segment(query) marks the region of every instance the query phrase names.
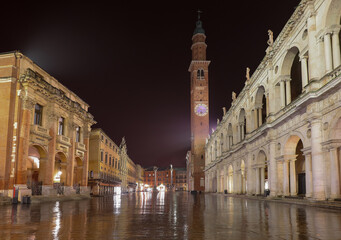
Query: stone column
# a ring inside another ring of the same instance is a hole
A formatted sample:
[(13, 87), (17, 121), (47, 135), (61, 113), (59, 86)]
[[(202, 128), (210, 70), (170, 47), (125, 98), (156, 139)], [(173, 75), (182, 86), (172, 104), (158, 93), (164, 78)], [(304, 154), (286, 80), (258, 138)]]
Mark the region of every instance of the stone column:
[(309, 79), (312, 80), (318, 79), (320, 77), (324, 74), (324, 63), (322, 64), (320, 63), (325, 61), (322, 59), (323, 55), (319, 49), (319, 45), (323, 45), (320, 39), (316, 39), (316, 21), (315, 14), (312, 13), (307, 19), (308, 39), (309, 56), (308, 67), (309, 72), (308, 73)]
[(256, 174), (255, 173), (256, 177), (256, 182), (255, 180), (256, 186), (256, 194), (260, 194), (261, 189), (260, 188), (260, 175), (259, 168), (257, 167), (255, 168)]
[(330, 173), (331, 183), (331, 199), (340, 198), (340, 169), (338, 157), (338, 152), (336, 147), (334, 147), (330, 149), (330, 167), (331, 175)]
[(290, 81), (292, 80), (286, 80), (286, 101), (287, 105), (291, 103), (291, 86)]
[(69, 148), (68, 157), (67, 161), (68, 161), (67, 167), (67, 171), (66, 186), (71, 187), (73, 186), (74, 178), (75, 156), (75, 134), (74, 127), (71, 121), (73, 120), (69, 119), (67, 121), (67, 132), (70, 138), (71, 147)]
[(224, 167), (224, 181), (223, 179), (224, 183), (223, 186), (224, 190), (223, 188), (224, 191), (227, 190), (227, 186), (228, 188), (227, 183), (227, 170), (225, 165)]
[(239, 139), (238, 140), (239, 143), (241, 140), (241, 136), (240, 125), (237, 125), (237, 135)]
[(242, 123), (241, 126), (241, 136), (242, 136), (241, 140), (243, 140), (245, 137), (244, 127), (244, 123)]
[(325, 57), (326, 71), (327, 73), (333, 70), (333, 59), (331, 44), (331, 33), (326, 33), (324, 36), (324, 43)]
[[(29, 147), (29, 139), (31, 123), (31, 112), (33, 109), (35, 104), (34, 103), (33, 99), (24, 96), (22, 108), (22, 112), (19, 137), (18, 146), (18, 158), (17, 165), (16, 184), (21, 185), (26, 185), (27, 179), (27, 163)], [(14, 149), (17, 146), (13, 146)]]
[(290, 167), (290, 195), (293, 196), (297, 195), (296, 182), (296, 176), (295, 163), (296, 159), (291, 159), (290, 161), (289, 159)]
[(302, 77), (302, 87), (304, 88), (308, 83), (308, 66), (307, 62), (308, 57), (306, 56), (302, 56), (300, 60), (301, 60)]
[(340, 64), (340, 46), (339, 33), (340, 29), (336, 29), (338, 30), (334, 30), (332, 34), (332, 41), (333, 59), (333, 63), (334, 69), (338, 67)]
[(283, 176), (284, 172), (283, 167), (283, 161), (278, 161), (276, 158), (277, 172), (277, 187), (276, 185), (277, 191), (277, 195), (283, 195), (284, 186), (283, 182), (284, 178)]
[(273, 140), (269, 145), (269, 153), (270, 167), (269, 171), (270, 175), (269, 181), (270, 185), (270, 195), (272, 196), (276, 196), (277, 194), (277, 165), (275, 157), (276, 153), (276, 144)]
[(85, 145), (86, 151), (84, 154), (83, 165), (82, 182), (81, 186), (87, 186), (88, 184), (88, 177), (89, 159), (89, 151), (90, 147), (89, 143), (90, 135), (90, 131), (89, 129), (85, 135), (84, 133), (84, 140), (83, 140)]
[[(51, 138), (49, 142), (48, 149), (48, 160), (46, 166), (46, 171), (44, 183), (46, 189), (52, 188), (53, 184), (55, 160), (56, 152), (56, 144), (57, 128), (57, 124), (58, 116), (51, 110), (47, 113), (46, 117), (48, 117), (49, 125), (49, 134)], [(43, 195), (44, 193), (44, 188), (43, 190)]]
[(260, 194), (263, 194), (265, 189), (264, 190), (265, 186), (265, 169), (263, 166), (261, 169), (260, 167), (261, 175), (261, 182), (260, 180), (261, 184), (260, 189), (261, 190)]
[(313, 182), (312, 175), (312, 170), (311, 157), (311, 153), (309, 152), (310, 153), (305, 153), (305, 158), (306, 176), (306, 196), (307, 198), (311, 198), (312, 196), (312, 191), (313, 193), (312, 186)]
[(311, 142), (312, 164), (313, 186), (313, 198), (317, 200), (325, 200), (325, 194), (324, 169), (322, 149), (321, 142), (322, 136), (321, 119), (317, 118), (314, 118), (311, 122)]
[(260, 127), (261, 126), (263, 122), (261, 121), (263, 120), (262, 117), (262, 109), (260, 108), (257, 109), (258, 113), (258, 127)]
[(283, 160), (283, 195), (288, 196), (289, 194), (289, 164), (287, 160)]
[(269, 93), (267, 93), (266, 96), (266, 115), (268, 118), (269, 114), (269, 110), (270, 112), (269, 107)]
[(285, 83), (284, 81), (280, 81), (280, 92), (281, 102), (281, 106), (282, 108), (285, 107), (286, 103), (285, 98), (286, 98), (285, 93)]
[(254, 110), (254, 130), (258, 128), (258, 112), (256, 107)]

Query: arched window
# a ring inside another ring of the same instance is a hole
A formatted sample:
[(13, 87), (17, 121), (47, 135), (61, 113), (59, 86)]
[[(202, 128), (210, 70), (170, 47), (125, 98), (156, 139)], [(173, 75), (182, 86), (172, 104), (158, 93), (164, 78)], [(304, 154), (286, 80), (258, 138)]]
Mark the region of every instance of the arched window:
[(202, 69), (198, 69), (197, 72), (197, 79), (204, 79), (204, 70)]

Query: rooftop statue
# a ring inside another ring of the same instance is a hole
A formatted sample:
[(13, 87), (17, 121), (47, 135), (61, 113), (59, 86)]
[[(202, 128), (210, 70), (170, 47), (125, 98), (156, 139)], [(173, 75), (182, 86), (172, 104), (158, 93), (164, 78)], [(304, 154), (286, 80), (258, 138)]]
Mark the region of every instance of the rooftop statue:
[(232, 100), (235, 101), (236, 99), (236, 94), (233, 90), (232, 95)]
[(247, 67), (246, 70), (246, 81), (249, 81), (250, 79), (250, 68)]
[(268, 34), (269, 38), (267, 42), (267, 44), (271, 47), (272, 46), (274, 41), (273, 40), (273, 32), (270, 30), (268, 30)]

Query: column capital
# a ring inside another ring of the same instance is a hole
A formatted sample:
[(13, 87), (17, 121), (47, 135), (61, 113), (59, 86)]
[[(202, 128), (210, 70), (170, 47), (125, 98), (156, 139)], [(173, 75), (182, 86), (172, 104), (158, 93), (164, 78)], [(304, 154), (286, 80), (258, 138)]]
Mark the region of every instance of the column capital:
[(322, 147), (323, 150), (326, 151), (330, 151), (338, 148), (341, 147), (341, 139), (331, 139), (333, 140), (329, 140), (321, 143)]
[(283, 75), (279, 76), (279, 82), (284, 82), (291, 81), (292, 80), (290, 76), (291, 75)]
[(34, 107), (36, 103), (33, 98), (27, 96), (23, 96), (25, 97), (22, 97), (23, 102), (22, 102), (23, 104), (22, 105), (23, 109), (30, 110), (32, 110)]
[(300, 61), (306, 60), (310, 57), (307, 55), (301, 55), (300, 57), (299, 55)]

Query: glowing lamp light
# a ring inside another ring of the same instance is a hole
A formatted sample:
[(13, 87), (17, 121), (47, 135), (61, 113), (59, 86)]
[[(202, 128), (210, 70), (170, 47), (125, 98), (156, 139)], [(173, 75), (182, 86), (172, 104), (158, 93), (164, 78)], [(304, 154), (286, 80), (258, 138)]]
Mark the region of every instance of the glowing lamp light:
[(54, 182), (60, 182), (60, 177), (62, 173), (61, 171), (58, 171), (56, 175), (54, 177)]
[(158, 191), (163, 192), (165, 191), (165, 186), (162, 184), (158, 186), (157, 189)]

